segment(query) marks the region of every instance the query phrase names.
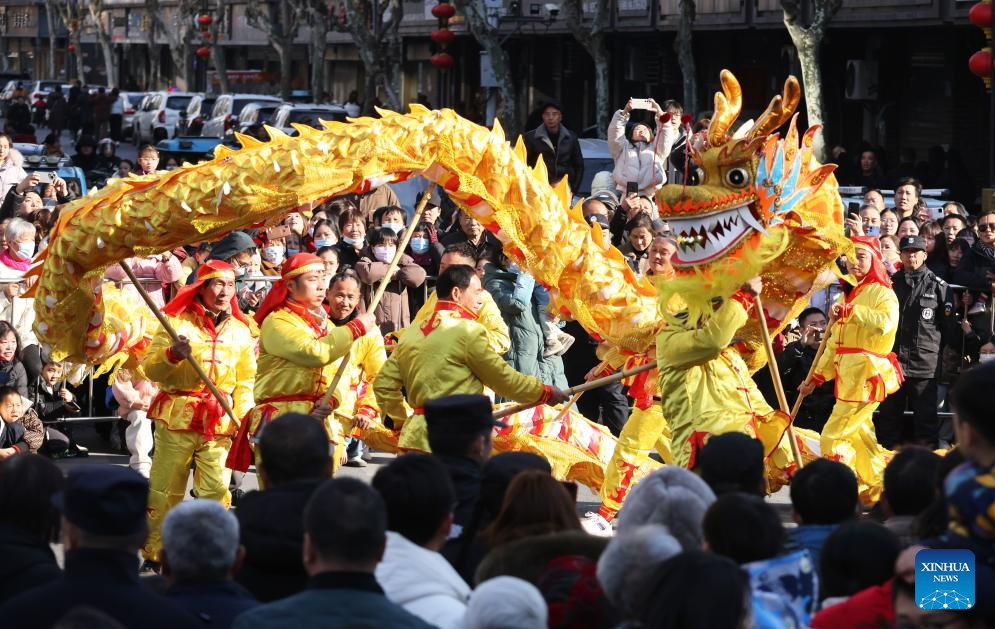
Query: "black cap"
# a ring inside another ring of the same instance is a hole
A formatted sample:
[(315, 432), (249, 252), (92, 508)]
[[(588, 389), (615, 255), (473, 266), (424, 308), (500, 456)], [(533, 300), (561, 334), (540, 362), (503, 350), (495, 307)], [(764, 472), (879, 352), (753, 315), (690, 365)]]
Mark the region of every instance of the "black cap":
[(925, 251), (927, 250), (926, 240), (920, 236), (913, 236), (911, 235), (902, 237), (899, 244), (900, 251), (914, 250)]
[(52, 498), (53, 503), (68, 521), (83, 530), (94, 535), (121, 536), (139, 533), (145, 528), (149, 488), (148, 481), (137, 472), (127, 467), (107, 465), (96, 465), (73, 468), (68, 474), (64, 490), (55, 494)]
[(619, 200), (618, 196), (609, 190), (603, 189), (604, 190), (599, 190), (591, 195), (588, 199), (596, 200), (607, 206), (612, 211), (616, 211), (619, 205)]
[(551, 99), (542, 103), (538, 112), (542, 113), (549, 108), (554, 108), (562, 114), (563, 109), (560, 103), (555, 100)]
[[(429, 197), (426, 207), (442, 207), (442, 199), (438, 187), (433, 187), (432, 191)], [(419, 203), (424, 195), (424, 192), (417, 194), (416, 203)]]
[(737, 481), (763, 480), (764, 476), (764, 448), (760, 441), (740, 432), (731, 432), (711, 437), (699, 452), (697, 462), (698, 470), (702, 479), (711, 486)]
[(212, 246), (209, 259), (226, 261), (233, 258), (243, 252), (256, 248), (256, 243), (249, 235), (241, 231), (233, 231)]
[(425, 402), (424, 411), (425, 420), (429, 429), (440, 429), (453, 433), (474, 433), (488, 428), (495, 427), (506, 428), (507, 424), (493, 418), (493, 409), (491, 400), (484, 395), (464, 394), (456, 394)]

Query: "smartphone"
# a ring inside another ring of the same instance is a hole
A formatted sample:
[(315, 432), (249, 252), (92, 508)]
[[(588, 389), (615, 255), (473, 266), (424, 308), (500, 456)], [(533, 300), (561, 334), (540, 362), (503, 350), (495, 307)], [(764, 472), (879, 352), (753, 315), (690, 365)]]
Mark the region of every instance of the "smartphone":
[(630, 100), (632, 109), (653, 110), (653, 106), (649, 98), (642, 98), (638, 99), (634, 98)]
[(859, 215), (859, 212), (862, 205), (858, 202), (849, 202), (847, 210), (848, 215), (850, 214)]
[(56, 173), (53, 171), (36, 171), (32, 174), (37, 177), (40, 184), (50, 184), (54, 182), (57, 177)]
[(634, 181), (629, 181), (626, 185), (626, 194), (637, 194), (639, 191), (638, 182)]
[(291, 227), (284, 225), (278, 225), (268, 229), (266, 233), (268, 238), (268, 239), (272, 240), (281, 238), (285, 238), (291, 234)]

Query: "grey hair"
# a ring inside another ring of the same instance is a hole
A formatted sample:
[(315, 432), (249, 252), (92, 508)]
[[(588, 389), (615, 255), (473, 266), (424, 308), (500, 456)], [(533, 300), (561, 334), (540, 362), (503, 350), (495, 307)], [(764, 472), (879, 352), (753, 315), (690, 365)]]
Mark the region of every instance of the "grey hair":
[(627, 498), (618, 516), (618, 532), (622, 533), (644, 524), (660, 524), (666, 526), (685, 550), (701, 550), (704, 539), (702, 525), (705, 512), (715, 500), (715, 493), (701, 478), (686, 469), (675, 466), (665, 466), (642, 479)]
[(645, 592), (659, 565), (682, 551), (680, 543), (670, 533), (666, 527), (658, 524), (646, 524), (632, 529), (613, 538), (599, 557), (597, 564), (597, 578), (607, 597), (625, 616), (634, 612), (635, 598)]
[(162, 545), (170, 570), (178, 579), (216, 579), (225, 577), (234, 564), (239, 543), (239, 525), (237, 519), (216, 501), (199, 499), (180, 503), (167, 514), (163, 522), (161, 531)]
[(507, 576), (499, 576), (480, 583), (471, 595), (463, 620), (463, 629), (546, 629), (548, 620), (548, 612), (546, 603), (541, 593), (535, 585), (517, 577)]
[(5, 238), (8, 243), (15, 242), (23, 235), (30, 234), (33, 238), (36, 234), (36, 228), (32, 223), (20, 218), (12, 218), (6, 226), (5, 234)]

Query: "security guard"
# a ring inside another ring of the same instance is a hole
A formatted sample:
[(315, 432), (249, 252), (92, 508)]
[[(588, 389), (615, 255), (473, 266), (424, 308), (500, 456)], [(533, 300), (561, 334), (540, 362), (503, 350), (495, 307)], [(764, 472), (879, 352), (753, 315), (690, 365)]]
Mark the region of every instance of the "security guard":
[[(892, 277), (893, 287), (899, 302), (899, 326), (895, 341), (894, 350), (905, 377), (900, 389), (888, 397), (881, 406), (876, 430), (880, 443), (888, 449), (910, 441), (933, 448), (937, 446), (938, 431), (937, 408), (937, 370), (940, 358), (941, 333), (945, 319), (953, 313), (952, 296), (946, 283), (925, 266), (926, 255), (926, 240), (920, 236), (904, 236), (899, 243), (903, 268)], [(906, 406), (913, 412), (912, 431), (903, 419)]]

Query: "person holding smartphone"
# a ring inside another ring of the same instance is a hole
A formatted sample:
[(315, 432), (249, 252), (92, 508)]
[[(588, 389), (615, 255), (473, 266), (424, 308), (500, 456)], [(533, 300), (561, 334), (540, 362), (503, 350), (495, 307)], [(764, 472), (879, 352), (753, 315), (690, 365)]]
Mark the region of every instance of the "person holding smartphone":
[[(666, 163), (676, 136), (675, 126), (662, 122), (664, 112), (654, 99), (630, 99), (624, 108), (616, 111), (609, 125), (608, 134), (608, 146), (615, 164), (612, 177), (617, 190), (644, 194), (652, 196), (658, 188), (666, 183)], [(644, 109), (650, 112), (650, 121), (633, 117), (633, 110)]]
[(56, 192), (56, 198), (57, 204), (67, 203), (75, 197), (68, 188), (67, 183), (51, 171), (36, 171), (28, 174), (6, 193), (0, 206), (0, 221), (16, 216), (32, 220), (36, 212), (42, 208), (44, 204), (40, 192), (41, 185), (46, 184), (53, 186)]

